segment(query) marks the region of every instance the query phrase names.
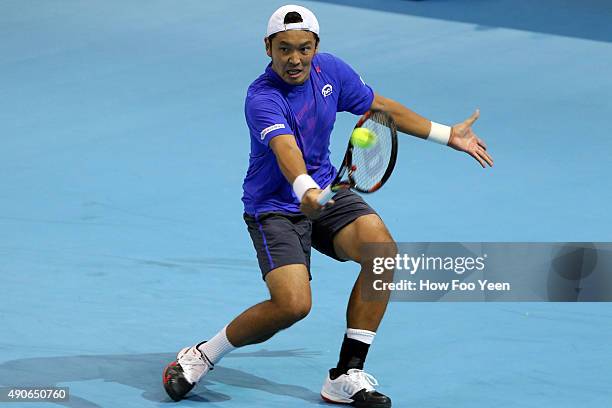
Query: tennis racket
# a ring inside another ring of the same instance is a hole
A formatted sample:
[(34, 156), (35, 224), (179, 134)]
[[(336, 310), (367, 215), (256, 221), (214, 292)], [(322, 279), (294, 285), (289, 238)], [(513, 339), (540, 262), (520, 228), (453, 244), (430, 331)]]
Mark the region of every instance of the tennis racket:
[(362, 193), (371, 193), (380, 189), (389, 178), (395, 166), (397, 155), (397, 131), (394, 121), (387, 113), (380, 111), (367, 111), (358, 121), (354, 128), (366, 128), (375, 135), (375, 143), (367, 147), (355, 146), (350, 140), (341, 166), (334, 180), (320, 194), (318, 198), (319, 204), (324, 205), (339, 191), (343, 189), (353, 189)]

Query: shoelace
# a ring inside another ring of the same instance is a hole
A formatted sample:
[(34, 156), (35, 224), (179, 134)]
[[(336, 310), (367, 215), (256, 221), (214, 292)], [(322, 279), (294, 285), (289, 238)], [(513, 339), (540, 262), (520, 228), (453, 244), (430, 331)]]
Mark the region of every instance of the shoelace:
[(184, 353), (180, 358), (180, 364), (183, 366), (208, 366), (209, 369), (212, 370), (214, 366), (208, 359), (205, 355), (202, 354), (199, 350), (195, 350), (191, 348)]
[(349, 377), (352, 382), (358, 385), (358, 387), (368, 389), (373, 388), (379, 385), (378, 381), (371, 375), (367, 373), (362, 370), (356, 369), (350, 369), (347, 373)]

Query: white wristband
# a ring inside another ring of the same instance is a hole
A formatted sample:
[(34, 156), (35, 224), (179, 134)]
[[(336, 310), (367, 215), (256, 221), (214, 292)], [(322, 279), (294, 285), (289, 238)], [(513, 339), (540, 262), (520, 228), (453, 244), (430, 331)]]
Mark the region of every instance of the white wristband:
[(307, 174), (302, 174), (295, 178), (293, 185), (293, 190), (300, 203), (301, 203), (303, 197), (307, 190), (314, 188), (319, 190), (319, 186), (312, 178), (312, 177)]
[(432, 121), (431, 124), (431, 129), (427, 140), (435, 142), (440, 144), (447, 145), (451, 135), (451, 127), (437, 123)]

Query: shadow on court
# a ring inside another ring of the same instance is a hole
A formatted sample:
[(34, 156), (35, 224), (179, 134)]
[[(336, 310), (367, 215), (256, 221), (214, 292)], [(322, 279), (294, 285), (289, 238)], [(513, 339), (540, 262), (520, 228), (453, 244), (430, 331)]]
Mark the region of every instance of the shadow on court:
[(361, 0), (314, 0), (316, 1), (397, 13), (407, 14), (422, 17), (476, 24), (482, 29), (493, 28), (506, 28), (608, 42), (612, 42), (612, 3), (607, 0), (588, 0), (577, 2), (569, 0), (540, 0), (536, 1), (522, 0), (428, 0), (424, 1), (404, 0), (383, 0), (379, 1)]
[[(87, 355), (63, 357), (48, 357), (13, 360), (0, 364), (0, 386), (65, 386), (69, 383), (82, 381), (101, 380), (120, 384), (142, 390), (143, 398), (155, 402), (172, 402), (163, 390), (161, 374), (164, 366), (175, 358), (175, 353), (153, 353), (149, 354), (105, 355)], [(301, 386), (279, 383), (235, 369), (217, 366), (198, 386), (187, 399), (194, 401), (209, 402), (218, 402), (230, 400), (230, 396), (207, 389), (207, 386), (219, 383), (241, 388), (254, 389), (277, 395), (285, 396), (319, 404), (320, 400), (319, 394)], [(260, 357), (284, 357), (307, 358), (320, 353), (301, 349), (270, 351), (264, 349), (256, 352), (230, 354), (227, 358)], [(71, 393), (69, 401), (55, 403), (63, 406), (75, 408), (95, 408), (101, 405)]]

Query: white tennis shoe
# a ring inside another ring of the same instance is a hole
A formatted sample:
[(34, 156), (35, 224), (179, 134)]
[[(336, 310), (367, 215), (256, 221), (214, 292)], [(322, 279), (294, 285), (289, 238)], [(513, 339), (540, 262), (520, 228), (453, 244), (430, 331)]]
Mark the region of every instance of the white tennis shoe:
[(164, 387), (169, 396), (175, 401), (182, 399), (188, 392), (192, 390), (202, 377), (214, 368), (214, 365), (203, 353), (198, 350), (198, 345), (184, 348), (178, 353), (176, 361), (172, 362), (164, 369), (163, 378)]
[(347, 373), (339, 376), (335, 379), (331, 379), (331, 370), (327, 376), (321, 391), (321, 396), (326, 402), (351, 404), (358, 408), (391, 408), (391, 402), (390, 398), (376, 391), (375, 388), (378, 384), (377, 380), (371, 375), (359, 369), (349, 369)]
[(193, 384), (197, 383), (205, 374), (213, 368), (213, 364), (197, 349), (197, 346), (183, 348), (177, 355), (177, 362), (181, 365), (186, 380)]

